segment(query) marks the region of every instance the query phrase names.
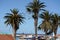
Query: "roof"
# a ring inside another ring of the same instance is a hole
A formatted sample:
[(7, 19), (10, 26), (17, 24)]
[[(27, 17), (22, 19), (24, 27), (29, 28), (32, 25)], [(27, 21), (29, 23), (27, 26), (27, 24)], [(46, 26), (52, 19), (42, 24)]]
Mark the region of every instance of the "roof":
[(3, 34), (0, 34), (0, 40), (13, 40), (15, 39), (11, 36), (13, 35), (5, 34), (7, 35)]

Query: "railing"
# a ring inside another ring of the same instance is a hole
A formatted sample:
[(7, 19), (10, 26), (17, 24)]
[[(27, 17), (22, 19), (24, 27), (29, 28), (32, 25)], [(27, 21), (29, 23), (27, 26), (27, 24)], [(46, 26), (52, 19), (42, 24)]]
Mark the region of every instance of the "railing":
[(44, 40), (46, 39), (42, 39), (34, 38), (18, 38), (21, 40)]

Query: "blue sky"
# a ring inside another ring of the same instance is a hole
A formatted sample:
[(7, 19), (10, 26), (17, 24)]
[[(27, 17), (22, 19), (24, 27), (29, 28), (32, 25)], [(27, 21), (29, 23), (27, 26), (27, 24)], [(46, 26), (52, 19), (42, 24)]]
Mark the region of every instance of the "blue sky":
[[(34, 0), (0, 0), (0, 33), (6, 34), (4, 33), (11, 34), (12, 33), (12, 29), (11, 26), (6, 26), (8, 25), (4, 24), (5, 19), (3, 18), (6, 14), (7, 13), (11, 12), (10, 11), (10, 9), (17, 8), (19, 11), (19, 13), (23, 13), (23, 16), (27, 17), (26, 18), (24, 23), (20, 25), (20, 27), (17, 32), (18, 33), (32, 33), (33, 35), (34, 31), (34, 21), (31, 16), (31, 14), (30, 16), (26, 10), (26, 7), (28, 4), (29, 3), (33, 1)], [(59, 12), (60, 14), (60, 3), (59, 5), (60, 1), (60, 0), (41, 0), (41, 2), (45, 2), (46, 8), (45, 9), (52, 13), (58, 13), (56, 14), (60, 15)], [(60, 32), (60, 28), (58, 28), (58, 33), (57, 31), (58, 35)], [(39, 31), (37, 32), (39, 33), (43, 33), (45, 32)], [(41, 20), (39, 20), (39, 23), (41, 23)]]

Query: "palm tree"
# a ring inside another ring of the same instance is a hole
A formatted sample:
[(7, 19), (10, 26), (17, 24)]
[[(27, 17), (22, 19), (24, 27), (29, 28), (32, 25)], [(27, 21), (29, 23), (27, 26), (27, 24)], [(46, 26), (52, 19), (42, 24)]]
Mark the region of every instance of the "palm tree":
[(18, 10), (14, 8), (13, 10), (9, 10), (13, 13), (7, 13), (7, 15), (3, 17), (6, 19), (5, 24), (10, 25), (12, 26), (14, 33), (14, 39), (16, 40), (16, 32), (19, 28), (19, 24), (23, 23), (24, 16), (23, 18), (22, 15), (18, 14), (19, 11)]
[(34, 20), (35, 31), (35, 35), (37, 38), (37, 30), (38, 18), (39, 11), (44, 10), (43, 8), (45, 7), (44, 3), (43, 2), (39, 2), (39, 0), (34, 0), (33, 2), (29, 3), (27, 7), (27, 11), (32, 13), (32, 16)]
[(51, 14), (47, 11), (43, 12), (42, 15), (41, 13), (39, 17), (43, 19), (42, 23), (39, 25), (38, 29), (40, 29), (41, 31), (41, 29), (45, 32), (46, 36), (48, 32), (51, 28), (52, 29), (50, 20), (51, 18)]
[(51, 18), (52, 24), (52, 31), (53, 31), (55, 36), (56, 36), (59, 23), (60, 23), (59, 20), (60, 22), (60, 16), (58, 16), (55, 12), (54, 16), (53, 14)]

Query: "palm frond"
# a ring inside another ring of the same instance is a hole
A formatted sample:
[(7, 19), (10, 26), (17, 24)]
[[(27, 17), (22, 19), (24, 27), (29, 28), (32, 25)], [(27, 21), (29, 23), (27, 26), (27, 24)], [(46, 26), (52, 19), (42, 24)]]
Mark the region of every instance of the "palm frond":
[(9, 10), (13, 13), (15, 13), (13, 14), (20, 12), (18, 10), (14, 8), (13, 10), (11, 9)]
[(45, 6), (43, 2), (37, 1), (35, 2), (30, 2), (28, 6), (27, 5), (28, 12), (30, 12), (37, 13), (35, 12), (39, 13), (39, 10), (43, 8), (45, 8)]
[(26, 8), (28, 12), (30, 12), (32, 11), (28, 8)]
[(41, 12), (43, 13), (39, 15), (39, 17), (45, 20), (50, 20), (51, 16), (51, 14), (47, 11), (43, 11), (45, 12)]
[(6, 19), (5, 24), (10, 25), (11, 25), (13, 29), (14, 26), (12, 25), (15, 25), (15, 30), (17, 31), (18, 28), (19, 30), (19, 22), (20, 24), (24, 22), (23, 21), (24, 17), (20, 14), (17, 13), (20, 12), (16, 9), (11, 10), (11, 9), (9, 10), (13, 13), (7, 13), (7, 15), (3, 17)]

